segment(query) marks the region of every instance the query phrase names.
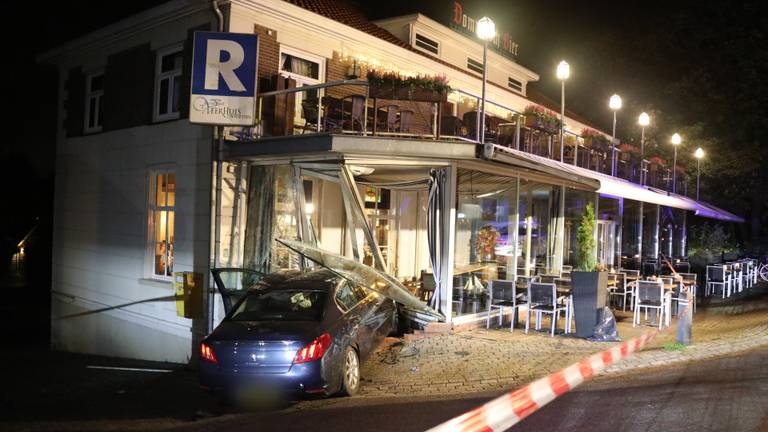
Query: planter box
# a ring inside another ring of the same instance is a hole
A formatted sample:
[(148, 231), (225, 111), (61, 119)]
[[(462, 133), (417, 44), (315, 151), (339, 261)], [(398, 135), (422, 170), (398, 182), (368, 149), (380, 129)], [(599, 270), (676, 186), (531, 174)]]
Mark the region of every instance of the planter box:
[(447, 94), (421, 88), (412, 88), (400, 86), (389, 86), (385, 85), (371, 84), (369, 87), (369, 97), (390, 100), (404, 100), (420, 102), (443, 102), (447, 101)]
[(573, 300), (574, 314), (576, 325), (576, 337), (588, 338), (593, 335), (593, 331), (600, 318), (600, 310), (606, 305), (607, 289), (607, 272), (591, 272), (573, 271), (571, 274), (571, 280)]
[(530, 128), (534, 128), (546, 131), (553, 134), (558, 132), (558, 129), (552, 125), (552, 123), (543, 120), (537, 117), (530, 115), (525, 116), (525, 125)]

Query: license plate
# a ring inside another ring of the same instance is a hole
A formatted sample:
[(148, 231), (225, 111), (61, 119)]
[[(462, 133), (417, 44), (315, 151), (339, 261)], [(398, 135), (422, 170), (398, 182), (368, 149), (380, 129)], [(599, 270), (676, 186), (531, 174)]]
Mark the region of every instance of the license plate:
[(241, 386), (235, 393), (236, 398), (238, 403), (246, 407), (255, 407), (253, 408), (268, 406), (277, 403), (282, 399), (279, 390), (271, 386), (259, 384)]

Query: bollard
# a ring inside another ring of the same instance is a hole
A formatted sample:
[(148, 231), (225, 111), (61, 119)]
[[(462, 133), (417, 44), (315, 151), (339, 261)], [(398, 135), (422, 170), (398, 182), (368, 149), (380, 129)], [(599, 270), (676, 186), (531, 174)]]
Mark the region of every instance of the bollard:
[(692, 341), (692, 309), (693, 311), (692, 302), (693, 301), (689, 288), (686, 292), (687, 296), (687, 304), (678, 318), (677, 333), (676, 342), (683, 345), (690, 345)]

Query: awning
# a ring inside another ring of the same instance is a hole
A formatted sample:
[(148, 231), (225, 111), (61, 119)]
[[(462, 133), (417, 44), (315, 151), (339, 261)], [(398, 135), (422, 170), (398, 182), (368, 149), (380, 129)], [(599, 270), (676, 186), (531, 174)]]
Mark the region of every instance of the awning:
[(578, 177), (595, 180), (600, 184), (595, 192), (644, 202), (692, 211), (698, 216), (733, 222), (743, 223), (744, 219), (727, 211), (706, 203), (683, 196), (653, 188), (636, 184), (629, 181), (580, 167), (568, 164), (541, 156), (502, 146), (494, 145), (490, 159), (497, 161), (530, 169), (534, 166), (540, 167), (539, 171), (552, 173), (556, 170), (563, 174), (557, 176), (570, 178)]

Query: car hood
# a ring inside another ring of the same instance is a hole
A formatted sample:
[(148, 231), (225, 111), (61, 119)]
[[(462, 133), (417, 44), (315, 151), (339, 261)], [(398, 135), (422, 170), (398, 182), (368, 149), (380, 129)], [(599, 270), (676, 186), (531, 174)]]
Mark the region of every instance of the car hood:
[(433, 309), (413, 295), (396, 279), (384, 272), (347, 258), (304, 243), (285, 239), (277, 239), (277, 241), (309, 260), (330, 270), (353, 283), (379, 293), (399, 303), (413, 312), (413, 316), (419, 317), (425, 321), (445, 321), (444, 315)]
[(255, 340), (264, 341), (292, 340), (305, 342), (309, 342), (317, 336), (320, 328), (320, 323), (316, 321), (238, 321), (224, 320), (209, 337), (209, 340), (220, 341), (238, 340), (243, 341)]

